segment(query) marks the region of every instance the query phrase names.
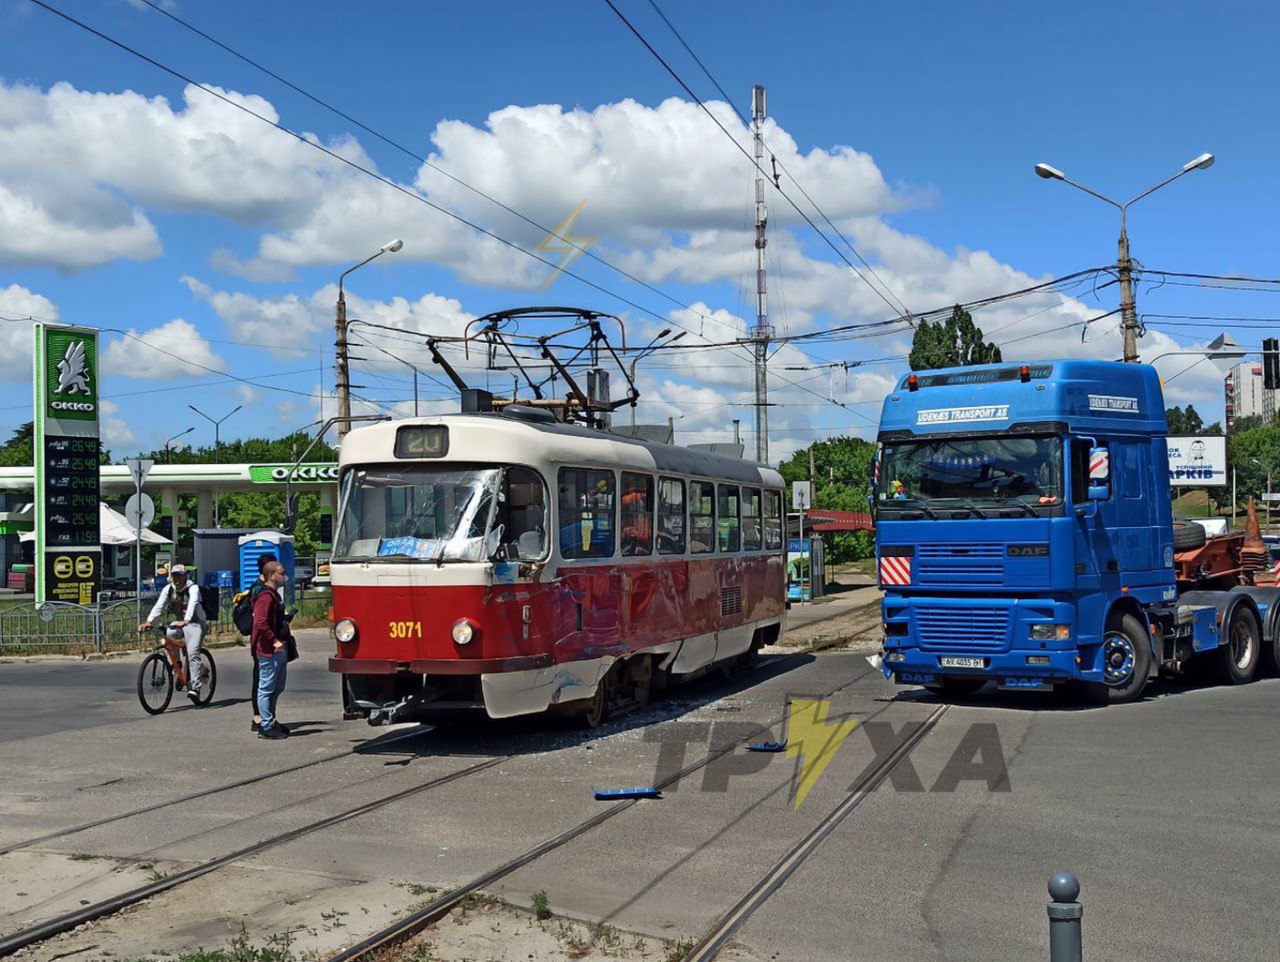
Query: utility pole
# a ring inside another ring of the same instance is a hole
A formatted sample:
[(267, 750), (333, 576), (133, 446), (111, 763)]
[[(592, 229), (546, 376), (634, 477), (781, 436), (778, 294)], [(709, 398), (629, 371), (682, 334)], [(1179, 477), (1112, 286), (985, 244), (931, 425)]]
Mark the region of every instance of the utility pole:
[(768, 464), (767, 368), (768, 346), (774, 332), (773, 327), (768, 323), (766, 269), (766, 243), (767, 207), (765, 201), (765, 184), (763, 170), (764, 147), (762, 133), (762, 125), (766, 115), (766, 99), (764, 85), (754, 85), (752, 97), (754, 155), (757, 172), (755, 184), (756, 206), (755, 245), (757, 256), (757, 302), (756, 323), (749, 336), (755, 349), (756, 461)]
[(1118, 243), (1118, 265), (1121, 303), (1124, 363), (1137, 363), (1139, 359), (1137, 341), (1137, 332), (1136, 309), (1132, 277), (1132, 262), (1129, 251), (1129, 243), (1125, 221), (1126, 210), (1122, 207), (1121, 231)]
[(336, 306), (336, 339), (335, 343), (336, 365), (336, 383), (335, 388), (338, 405), (338, 441), (350, 430), (350, 388), (347, 331), (347, 322), (345, 298), (340, 279), (339, 291)]
[(338, 291), (336, 306), (336, 339), (335, 343), (336, 365), (336, 391), (338, 403), (338, 415), (337, 430), (339, 441), (349, 432), (351, 422), (350, 399), (350, 388), (346, 308), (344, 286), (345, 277), (385, 253), (395, 253), (403, 248), (403, 241), (397, 238), (385, 244), (375, 253), (342, 273), (339, 278)]

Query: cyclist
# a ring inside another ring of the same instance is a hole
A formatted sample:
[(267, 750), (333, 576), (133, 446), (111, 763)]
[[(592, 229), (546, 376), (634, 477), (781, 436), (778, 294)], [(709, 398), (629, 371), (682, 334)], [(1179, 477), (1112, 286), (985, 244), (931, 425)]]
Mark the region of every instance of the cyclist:
[(186, 569), (181, 563), (171, 566), (169, 579), (146, 620), (139, 627), (139, 631), (146, 631), (163, 615), (171, 624), (164, 634), (171, 640), (184, 640), (188, 657), (189, 682), (186, 694), (193, 703), (198, 703), (203, 680), (203, 665), (198, 655), (206, 630), (206, 619), (197, 584), (188, 581)]

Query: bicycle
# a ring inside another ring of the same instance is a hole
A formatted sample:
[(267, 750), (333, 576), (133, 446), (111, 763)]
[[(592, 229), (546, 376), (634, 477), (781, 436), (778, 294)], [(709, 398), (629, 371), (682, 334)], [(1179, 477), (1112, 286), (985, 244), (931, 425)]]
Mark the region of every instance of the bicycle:
[[(161, 646), (145, 657), (139, 670), (137, 690), (140, 703), (147, 714), (156, 715), (165, 711), (171, 700), (176, 683), (180, 690), (188, 685), (187, 660), (185, 640), (168, 638), (166, 630), (175, 626), (153, 625), (151, 630), (161, 633)], [(212, 699), (216, 684), (216, 667), (212, 654), (203, 646), (197, 652), (203, 666), (203, 682), (196, 705), (201, 708)]]

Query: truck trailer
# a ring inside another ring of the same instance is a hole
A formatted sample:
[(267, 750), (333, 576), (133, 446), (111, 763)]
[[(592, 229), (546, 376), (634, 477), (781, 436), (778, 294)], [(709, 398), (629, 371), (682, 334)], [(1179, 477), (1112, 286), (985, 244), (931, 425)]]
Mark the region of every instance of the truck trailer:
[(1163, 392), (1156, 370), (1146, 365), (1084, 360), (1065, 360), (1024, 364), (999, 364), (916, 372), (903, 376), (883, 404), (873, 497), (884, 634), (881, 666), (887, 679), (963, 698), (991, 681), (1006, 689), (1047, 690), (1068, 686), (1095, 704), (1138, 700), (1151, 677), (1207, 668), (1229, 683), (1248, 683), (1262, 669), (1280, 664), (1280, 588), (1264, 584), (1269, 557), (1253, 520), (1252, 530), (1209, 538), (1198, 524), (1173, 520)]

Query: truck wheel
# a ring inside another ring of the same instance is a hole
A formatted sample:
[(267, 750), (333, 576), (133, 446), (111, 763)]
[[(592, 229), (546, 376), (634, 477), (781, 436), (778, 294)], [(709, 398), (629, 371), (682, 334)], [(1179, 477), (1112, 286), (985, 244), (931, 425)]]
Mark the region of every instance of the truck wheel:
[(1198, 549), (1207, 543), (1207, 534), (1205, 528), (1198, 523), (1187, 521), (1174, 521), (1173, 526), (1173, 544), (1174, 550), (1179, 552)]
[(1219, 675), (1223, 682), (1231, 684), (1244, 684), (1253, 680), (1257, 672), (1261, 654), (1261, 630), (1253, 611), (1241, 603), (1233, 611), (1228, 628), (1225, 643), (1216, 651)]
[(988, 679), (978, 678), (944, 678), (940, 683), (923, 686), (929, 691), (943, 698), (964, 698), (971, 697), (984, 687)]
[(1097, 704), (1121, 704), (1138, 700), (1145, 688), (1151, 665), (1150, 637), (1141, 622), (1131, 614), (1125, 614), (1110, 624), (1104, 636), (1103, 651), (1104, 684), (1090, 686), (1091, 700)]

